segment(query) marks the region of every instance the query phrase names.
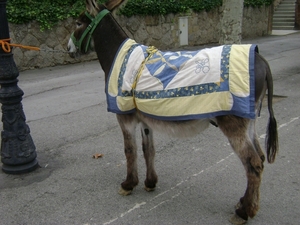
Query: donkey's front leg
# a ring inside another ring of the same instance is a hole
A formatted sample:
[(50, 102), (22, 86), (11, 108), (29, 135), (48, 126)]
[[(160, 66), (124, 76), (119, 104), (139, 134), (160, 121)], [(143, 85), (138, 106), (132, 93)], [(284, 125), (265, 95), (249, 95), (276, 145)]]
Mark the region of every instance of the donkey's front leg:
[(141, 129), (142, 137), (142, 147), (146, 164), (147, 170), (146, 175), (146, 179), (144, 183), (145, 185), (145, 190), (148, 191), (152, 191), (155, 189), (157, 181), (157, 175), (155, 171), (154, 163), (155, 151), (153, 140), (153, 133), (152, 129), (148, 127), (145, 123), (142, 123)]
[(127, 175), (126, 179), (121, 185), (121, 189), (119, 190), (119, 194), (124, 195), (130, 195), (134, 187), (138, 184), (137, 159), (137, 149), (135, 135), (135, 130), (138, 122), (135, 116), (135, 114), (130, 114), (128, 115), (117, 115), (117, 118), (120, 126), (122, 130), (124, 142), (124, 147), (127, 163)]

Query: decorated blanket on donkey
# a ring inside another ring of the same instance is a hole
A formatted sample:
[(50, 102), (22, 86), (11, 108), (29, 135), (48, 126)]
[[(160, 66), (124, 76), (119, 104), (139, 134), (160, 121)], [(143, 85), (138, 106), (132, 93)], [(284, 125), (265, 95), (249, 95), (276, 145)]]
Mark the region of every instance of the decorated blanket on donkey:
[(227, 45), (195, 51), (162, 52), (153, 47), (146, 46), (138, 44), (132, 39), (127, 39), (120, 47), (109, 75), (106, 84), (106, 93), (107, 97), (108, 111), (119, 114), (133, 113), (136, 109), (147, 115), (157, 119), (166, 120), (184, 120), (210, 118), (215, 116), (232, 114), (238, 116), (251, 119), (255, 118), (254, 75), (254, 66), (256, 45)]

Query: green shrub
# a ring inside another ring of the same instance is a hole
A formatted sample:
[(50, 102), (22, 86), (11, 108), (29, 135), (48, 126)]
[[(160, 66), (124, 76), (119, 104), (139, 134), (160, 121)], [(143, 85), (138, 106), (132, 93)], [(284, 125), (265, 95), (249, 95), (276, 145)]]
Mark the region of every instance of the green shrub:
[(57, 0), (7, 0), (7, 13), (8, 21), (12, 23), (20, 24), (29, 22), (35, 20), (39, 22), (41, 30), (48, 29), (55, 25), (58, 21), (63, 20), (69, 17), (77, 16), (84, 8), (84, 2), (81, 0), (63, 0), (65, 1)]
[(257, 7), (265, 5), (267, 5), (267, 6), (272, 4), (275, 1), (273, 0), (244, 0), (244, 6), (248, 6)]
[[(170, 13), (184, 13), (190, 10), (197, 12), (204, 10), (208, 11), (221, 6), (223, 1), (221, 0), (128, 0), (127, 4), (122, 8), (120, 10), (120, 14), (124, 15), (128, 17), (135, 15), (164, 15)], [(264, 5), (270, 5), (275, 0), (244, 0), (244, 5), (247, 6), (258, 7)]]
[(222, 0), (166, 0), (129, 0), (124, 7), (120, 9), (120, 14), (124, 15), (128, 17), (135, 15), (163, 15), (171, 13), (183, 13), (187, 12), (191, 10), (198, 12), (202, 10), (206, 10), (208, 11), (214, 8), (216, 8), (222, 5)]
[[(85, 8), (85, 0), (7, 0), (7, 13), (9, 22), (19, 24), (26, 23), (35, 20), (39, 22), (41, 30), (49, 29), (59, 21), (63, 20), (69, 17), (77, 17)], [(222, 5), (222, 0), (128, 0), (127, 4), (122, 8), (121, 8), (119, 13), (129, 17), (133, 15), (163, 15), (171, 13), (185, 13), (191, 10), (198, 12), (204, 10), (208, 11)], [(270, 5), (274, 0), (244, 0), (244, 6), (255, 6)], [(97, 0), (101, 3), (105, 2), (107, 0)]]

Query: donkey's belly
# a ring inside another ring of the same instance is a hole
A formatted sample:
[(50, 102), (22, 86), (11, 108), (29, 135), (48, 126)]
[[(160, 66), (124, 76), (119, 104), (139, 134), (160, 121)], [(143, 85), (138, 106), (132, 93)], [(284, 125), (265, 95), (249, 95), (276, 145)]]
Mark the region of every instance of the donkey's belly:
[(146, 124), (154, 130), (166, 135), (177, 137), (189, 137), (194, 136), (203, 131), (208, 127), (210, 123), (210, 119), (189, 120), (181, 121), (167, 121), (159, 120), (149, 117), (148, 117), (141, 113), (138, 113), (139, 115), (140, 120)]

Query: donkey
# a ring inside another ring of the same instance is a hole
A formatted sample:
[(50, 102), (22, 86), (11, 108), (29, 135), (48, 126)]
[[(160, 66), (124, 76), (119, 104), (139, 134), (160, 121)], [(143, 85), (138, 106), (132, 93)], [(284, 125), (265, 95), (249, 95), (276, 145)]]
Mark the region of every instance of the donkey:
[[(239, 116), (230, 113), (220, 114), (213, 114), (207, 117), (197, 117), (190, 119), (185, 119), (173, 117), (165, 120), (161, 118), (151, 116), (138, 109), (115, 113), (123, 134), (125, 155), (127, 162), (127, 176), (125, 181), (121, 183), (121, 187), (119, 194), (128, 196), (139, 182), (137, 170), (137, 148), (135, 134), (135, 129), (139, 123), (141, 127), (142, 139), (142, 147), (147, 169), (144, 183), (146, 191), (153, 191), (158, 180), (154, 165), (155, 150), (153, 140), (153, 130), (163, 131), (165, 133), (180, 137), (189, 137), (203, 131), (211, 124), (218, 126), (227, 138), (234, 151), (240, 159), (243, 164), (246, 171), (247, 181), (247, 187), (244, 195), (239, 201), (236, 207), (235, 215), (231, 220), (232, 223), (239, 224), (246, 222), (248, 217), (253, 218), (256, 214), (259, 208), (259, 191), (265, 158), (264, 154), (260, 146), (257, 134), (255, 130), (255, 123), (261, 109), (261, 104), (268, 89), (267, 101), (268, 105), (269, 118), (266, 135), (266, 145), (267, 161), (273, 164), (278, 150), (278, 142), (277, 125), (272, 107), (273, 87), (272, 75), (267, 61), (259, 54), (255, 52), (253, 62), (254, 77), (253, 86), (254, 118)], [(98, 4), (96, 0), (86, 0), (86, 11), (80, 15), (76, 22), (76, 29), (71, 35), (68, 45), (68, 50), (71, 58), (95, 50), (102, 68), (105, 73), (105, 80), (107, 85), (110, 78), (110, 72), (115, 69), (114, 63), (121, 47), (129, 38), (114, 18), (111, 12), (123, 2), (123, 0), (109, 0), (103, 4)], [(135, 84), (128, 91), (128, 95), (136, 95)], [(150, 55), (157, 54), (157, 49), (148, 54)], [(142, 61), (145, 65), (145, 60), (137, 60), (132, 62), (137, 65), (137, 61)], [(208, 72), (208, 68), (204, 68), (202, 72)], [(201, 103), (199, 102), (194, 102), (193, 106)], [(106, 94), (109, 87), (106, 86)], [(137, 102), (134, 102), (134, 106), (137, 106)], [(202, 62), (207, 64), (207, 60)], [(202, 69), (198, 67), (198, 72)], [(135, 82), (139, 79), (135, 77)]]

